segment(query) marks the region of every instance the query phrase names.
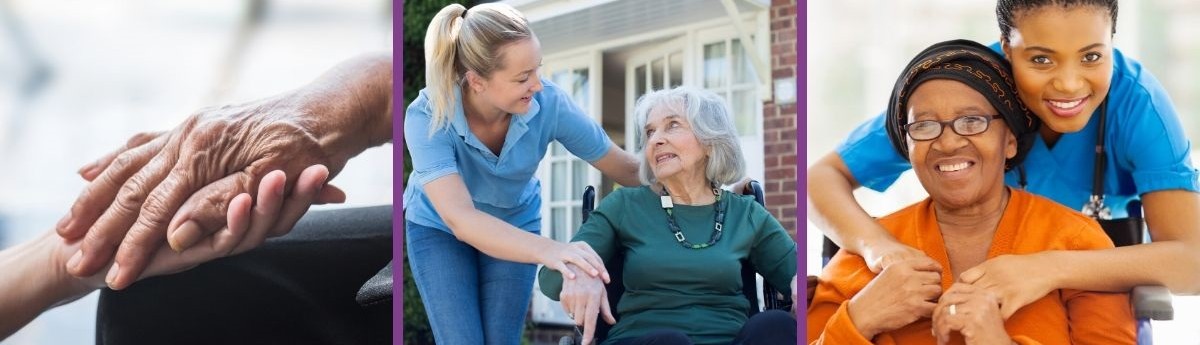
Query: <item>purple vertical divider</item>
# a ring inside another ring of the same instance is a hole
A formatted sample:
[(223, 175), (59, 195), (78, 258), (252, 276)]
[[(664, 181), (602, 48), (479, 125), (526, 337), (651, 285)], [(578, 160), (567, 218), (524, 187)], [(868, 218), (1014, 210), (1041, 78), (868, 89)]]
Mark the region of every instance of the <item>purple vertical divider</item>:
[[(807, 3), (802, 6), (797, 4), (796, 17), (797, 47), (796, 83), (806, 81), (804, 85), (797, 85), (796, 89), (798, 102), (796, 123), (797, 131), (796, 141), (797, 153), (805, 151), (804, 160), (796, 159), (797, 184), (797, 205), (799, 205), (802, 197), (806, 199), (807, 186), (806, 179), (807, 172), (806, 167), (807, 157), (807, 140), (806, 136), (807, 120), (807, 113), (801, 118), (801, 109), (807, 109), (807, 68), (806, 64), (807, 40), (807, 27), (806, 23)], [(799, 232), (801, 220), (807, 223), (807, 208), (796, 207), (797, 226), (796, 233), (798, 248), (797, 253), (797, 290), (802, 289), (798, 277), (801, 268), (806, 267), (807, 249), (807, 236)], [(797, 318), (798, 344), (807, 343), (806, 310), (808, 305), (800, 306), (798, 300), (793, 302), (793, 308), (796, 312)], [(806, 295), (807, 291), (802, 291), (806, 293), (796, 293), (797, 297)]]
[[(404, 157), (403, 122), (402, 107), (396, 107), (394, 100), (403, 100), (403, 68), (396, 69), (397, 66), (403, 67), (403, 28), (403, 0), (393, 0), (393, 76), (392, 89), (393, 105), (392, 109), (393, 123), (394, 152), (393, 165), (393, 244), (393, 302), (392, 313), (393, 319), (392, 344), (403, 344), (403, 298), (404, 294), (403, 269), (403, 215)], [(395, 117), (400, 117), (401, 121), (395, 121)], [(400, 270), (399, 275), (395, 274), (395, 270)]]

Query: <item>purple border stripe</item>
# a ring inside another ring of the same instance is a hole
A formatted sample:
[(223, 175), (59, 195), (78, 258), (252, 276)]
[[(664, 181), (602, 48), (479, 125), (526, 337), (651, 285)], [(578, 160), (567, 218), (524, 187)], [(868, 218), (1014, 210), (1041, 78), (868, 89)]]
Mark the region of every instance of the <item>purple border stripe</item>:
[[(397, 107), (395, 100), (403, 100), (403, 31), (403, 0), (397, 0), (392, 2), (393, 8), (393, 92), (393, 160), (393, 234), (392, 253), (393, 273), (392, 344), (403, 344), (403, 298), (404, 294), (403, 273), (403, 207), (404, 165), (403, 117), (401, 111), (402, 107)], [(401, 120), (395, 121), (398, 116)], [(402, 68), (396, 69), (397, 65)]]
[[(797, 98), (799, 102), (796, 112), (797, 142), (796, 147), (798, 156), (804, 151), (803, 160), (797, 158), (796, 162), (797, 184), (797, 205), (800, 203), (801, 195), (807, 200), (807, 173), (806, 169), (807, 155), (807, 112), (802, 120), (800, 108), (807, 110), (807, 25), (806, 21), (807, 11), (807, 2), (802, 6), (797, 2), (795, 27), (797, 32), (796, 48), (797, 52), (796, 82), (805, 81), (805, 85), (797, 85)], [(807, 252), (807, 235), (799, 232), (800, 227), (806, 227), (807, 221), (807, 208), (802, 209), (797, 206), (796, 210), (797, 227), (796, 231), (798, 247), (804, 251), (797, 250), (797, 274), (806, 266)], [(797, 315), (797, 334), (802, 336), (797, 339), (798, 344), (807, 343), (806, 311), (807, 305), (801, 309), (798, 301), (794, 301), (793, 307)], [(797, 297), (808, 295), (804, 285), (805, 294), (797, 294)], [(800, 282), (797, 280), (797, 290), (801, 289)], [(804, 220), (805, 225), (801, 226), (800, 220)], [(800, 37), (805, 37), (802, 41)]]

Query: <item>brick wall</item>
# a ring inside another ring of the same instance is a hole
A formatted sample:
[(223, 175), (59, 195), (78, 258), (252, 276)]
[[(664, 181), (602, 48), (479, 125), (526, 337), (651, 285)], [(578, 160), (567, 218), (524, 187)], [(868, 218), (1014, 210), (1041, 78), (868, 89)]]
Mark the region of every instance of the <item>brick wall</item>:
[[(763, 185), (768, 209), (794, 237), (797, 231), (796, 210), (798, 203), (796, 192), (797, 126), (797, 103), (778, 105), (773, 101), (763, 103), (764, 137), (764, 161), (766, 181)], [(796, 0), (773, 0), (769, 11), (771, 52), (770, 62), (773, 79), (796, 78), (796, 16)]]

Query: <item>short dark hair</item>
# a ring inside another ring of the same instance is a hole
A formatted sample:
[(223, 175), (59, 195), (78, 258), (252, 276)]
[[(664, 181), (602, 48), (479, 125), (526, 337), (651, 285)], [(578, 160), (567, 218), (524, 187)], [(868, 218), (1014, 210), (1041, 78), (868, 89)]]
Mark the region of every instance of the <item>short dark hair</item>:
[(1118, 11), (1118, 0), (997, 0), (996, 13), (1002, 41), (1008, 42), (1011, 30), (1015, 25), (1015, 14), (1038, 9), (1049, 6), (1058, 6), (1065, 9), (1080, 6), (1093, 6), (1108, 10), (1111, 18), (1112, 30), (1113, 35), (1116, 31), (1116, 27)]

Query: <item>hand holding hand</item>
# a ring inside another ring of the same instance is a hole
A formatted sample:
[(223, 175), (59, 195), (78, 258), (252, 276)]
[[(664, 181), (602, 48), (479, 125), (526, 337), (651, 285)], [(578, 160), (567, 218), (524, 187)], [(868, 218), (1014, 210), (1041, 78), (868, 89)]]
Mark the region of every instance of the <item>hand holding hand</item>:
[(1025, 255), (1002, 255), (988, 260), (983, 263), (961, 273), (959, 277), (960, 281), (987, 291), (998, 298), (1001, 315), (1004, 319), (1008, 319), (1019, 309), (1045, 296), (1055, 289), (1053, 266), (1046, 262), (1041, 254), (1029, 254)]
[(586, 242), (577, 242), (565, 243), (554, 242), (549, 249), (538, 252), (538, 262), (546, 267), (560, 272), (564, 276), (564, 281), (568, 280), (577, 279), (577, 274), (568, 268), (568, 263), (573, 264), (579, 268), (581, 273), (602, 279), (604, 283), (609, 283), (611, 279), (600, 256)]
[[(367, 56), (342, 63), (305, 87), (277, 96), (244, 104), (204, 109), (170, 132), (138, 135), (117, 151), (80, 170), (80, 174), (92, 181), (56, 228), (61, 237), (69, 241), (83, 239), (78, 257), (69, 263), (68, 272), (80, 277), (93, 275), (114, 258), (120, 268), (113, 287), (118, 288), (138, 277), (157, 248), (166, 240), (174, 250), (181, 251), (224, 227), (227, 205), (239, 193), (253, 193), (267, 171), (282, 170), (290, 176), (298, 176), (305, 167), (317, 164), (327, 167), (326, 179), (337, 174), (348, 159), (369, 147), (391, 141), (391, 56)], [(275, 236), (290, 228), (312, 201), (297, 204), (285, 199), (284, 212), (269, 232)], [(345, 196), (335, 188), (326, 187), (318, 190), (316, 202), (338, 202)], [(214, 184), (220, 186), (203, 193), (197, 192)], [(292, 194), (292, 186), (285, 186), (284, 196)]]
[[(164, 244), (155, 251), (146, 269), (136, 280), (154, 276), (176, 273), (208, 261), (245, 252), (258, 246), (267, 238), (273, 226), (286, 211), (283, 191), (287, 181), (286, 174), (281, 171), (274, 171), (267, 174), (259, 185), (257, 193), (259, 196), (256, 205), (249, 193), (243, 193), (236, 196), (230, 201), (227, 219), (229, 226), (210, 237), (203, 239), (196, 245), (181, 252), (172, 251)], [(302, 202), (301, 198), (312, 198), (316, 196), (312, 191), (318, 188), (323, 183), (324, 167), (314, 166), (305, 170), (298, 179), (297, 188), (299, 192), (294, 195), (291, 202)], [(119, 264), (112, 262), (96, 274), (78, 280), (84, 287), (85, 292), (111, 284), (119, 269)], [(81, 241), (68, 242), (59, 240), (60, 247), (56, 252), (55, 262), (63, 263), (78, 252)], [(218, 188), (212, 185), (206, 188)]]

